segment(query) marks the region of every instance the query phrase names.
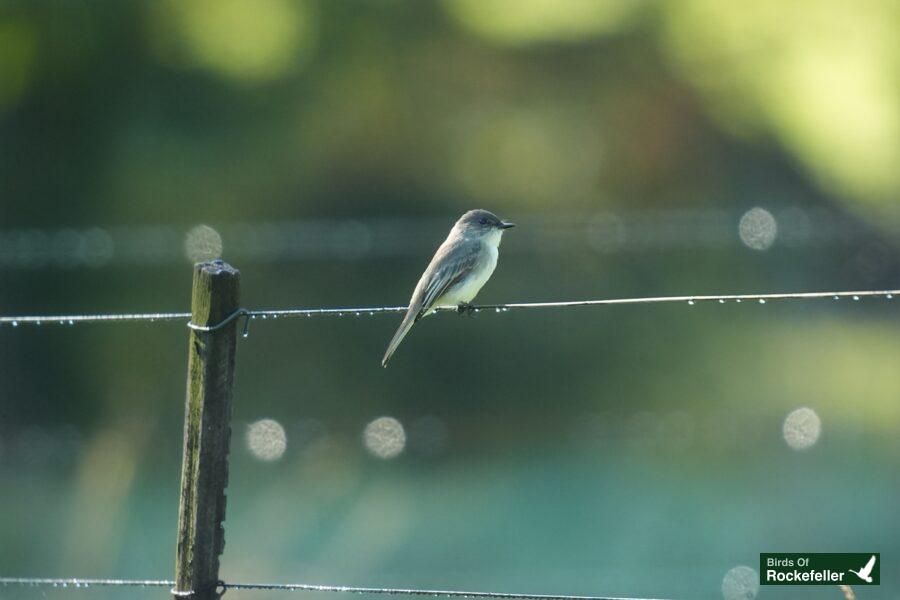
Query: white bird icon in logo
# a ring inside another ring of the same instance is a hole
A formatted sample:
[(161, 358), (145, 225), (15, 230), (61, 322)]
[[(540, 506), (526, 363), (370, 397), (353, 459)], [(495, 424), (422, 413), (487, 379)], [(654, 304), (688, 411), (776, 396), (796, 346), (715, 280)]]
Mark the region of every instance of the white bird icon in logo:
[(876, 556), (872, 555), (868, 562), (863, 568), (858, 571), (852, 569), (848, 569), (859, 577), (859, 578), (868, 583), (871, 583), (872, 581), (871, 573), (876, 561)]

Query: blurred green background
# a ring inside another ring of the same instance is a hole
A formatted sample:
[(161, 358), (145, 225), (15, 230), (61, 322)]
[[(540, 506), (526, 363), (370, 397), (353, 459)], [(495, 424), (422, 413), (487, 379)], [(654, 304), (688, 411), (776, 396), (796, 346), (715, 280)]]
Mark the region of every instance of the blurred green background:
[[(431, 254), (462, 211), (483, 206), (520, 225), (505, 236), (499, 268), (478, 299), (491, 302), (686, 294), (897, 288), (900, 275), (900, 5), (892, 0), (838, 1), (455, 0), (427, 1), (161, 0), (157, 1), (10, 0), (0, 6), (0, 315), (187, 310), (192, 261), (220, 255), (242, 271), (244, 305), (257, 308), (403, 305)], [(899, 598), (900, 328), (896, 303), (866, 299), (782, 304), (662, 305), (434, 316), (415, 328), (386, 371), (378, 363), (399, 316), (256, 321), (239, 347), (223, 578), (233, 580), (691, 598), (753, 598), (731, 568), (757, 565), (760, 551), (882, 552), (882, 586), (856, 589), (859, 598)], [(173, 574), (187, 335), (179, 323), (0, 327), (0, 576), (170, 578)], [(2, 589), (2, 598), (165, 597), (163, 591)], [(767, 587), (759, 598), (841, 598), (837, 588)], [(295, 597), (230, 590), (227, 597)]]

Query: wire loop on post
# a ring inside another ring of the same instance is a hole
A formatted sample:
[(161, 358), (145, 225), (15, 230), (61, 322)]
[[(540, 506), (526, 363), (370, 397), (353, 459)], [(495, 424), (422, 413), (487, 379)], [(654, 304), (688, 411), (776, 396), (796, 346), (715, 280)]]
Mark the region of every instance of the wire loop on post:
[[(187, 323), (187, 327), (195, 331), (210, 332), (220, 329), (241, 316), (247, 316), (249, 321), (250, 310), (239, 308), (229, 315), (219, 323), (209, 326), (205, 326), (197, 325), (190, 321)], [(245, 332), (248, 326), (245, 325)]]
[[(169, 593), (178, 598), (191, 598), (195, 596), (197, 591), (193, 590), (180, 590), (173, 586)], [(212, 586), (214, 595), (218, 598), (220, 598), (224, 595), (228, 588), (228, 584), (222, 580), (219, 580)]]
[(173, 596), (181, 598), (191, 598), (194, 594), (194, 590), (179, 590), (174, 587), (169, 591)]

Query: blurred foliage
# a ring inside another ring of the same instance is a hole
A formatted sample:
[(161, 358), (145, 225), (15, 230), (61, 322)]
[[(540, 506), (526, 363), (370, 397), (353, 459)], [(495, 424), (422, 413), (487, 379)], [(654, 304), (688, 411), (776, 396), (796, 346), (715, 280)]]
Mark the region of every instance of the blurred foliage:
[(522, 46), (535, 43), (582, 42), (601, 36), (618, 32), (632, 22), (635, 14), (648, 3), (643, 0), (611, 0), (607, 2), (593, 2), (589, 0), (569, 0), (561, 5), (550, 0), (488, 0), (480, 2), (473, 0), (447, 0), (444, 4), (447, 10), (462, 26), (491, 41), (516, 46)]
[(156, 211), (190, 202), (236, 215), (249, 192), (283, 206), (304, 189), (302, 206), (335, 203), (338, 182), (376, 183), (390, 197), (405, 189), (409, 202), (424, 190), (447, 199), (463, 194), (477, 202), (541, 205), (549, 200), (585, 206), (645, 186), (656, 192), (673, 184), (704, 197), (724, 190), (714, 173), (690, 170), (712, 132), (697, 111), (708, 112), (718, 129), (743, 141), (771, 139), (825, 191), (859, 204), (863, 215), (897, 218), (887, 208), (900, 189), (896, 165), (900, 156), (898, 8), (891, 0), (799, 2), (787, 7), (773, 0), (736, 5), (707, 0), (661, 3), (639, 1), (451, 0), (441, 3), (318, 3), (287, 0), (188, 2), (6, 2), (0, 26), (0, 111), (6, 114), (5, 152), (40, 149), (34, 128), (52, 131), (56, 155), (44, 153), (27, 162), (15, 189), (40, 197), (84, 194), (89, 207), (129, 219), (133, 204), (150, 204)]
[(724, 129), (743, 135), (770, 135), (801, 162), (825, 190), (876, 206), (893, 204), (900, 189), (900, 175), (895, 167), (900, 157), (900, 79), (896, 76), (900, 70), (900, 6), (890, 0), (872, 0), (856, 4), (813, 0), (786, 5), (776, 0), (748, 3), (721, 3), (714, 0), (693, 0), (666, 4), (665, 42), (675, 66), (705, 97), (712, 114)]
[(153, 25), (148, 39), (157, 47), (162, 59), (173, 66), (206, 68), (234, 82), (252, 84), (282, 78), (297, 71), (304, 63), (304, 56), (314, 44), (308, 5), (284, 0), (228, 0), (224, 1), (168, 2), (156, 8), (160, 13), (152, 16)]
[[(478, 299), (492, 301), (675, 294), (897, 287), (900, 173), (900, 14), (891, 0), (774, 2), (587, 0), (300, 1), (290, 0), (9, 0), (0, 14), (0, 314), (181, 310), (189, 305), (190, 260), (220, 253), (242, 270), (244, 303), (253, 307), (394, 305), (404, 302), (434, 248), (460, 212), (482, 205), (520, 224), (504, 238), (499, 270)], [(226, 566), (227, 577), (656, 597), (717, 597), (723, 574), (773, 548), (896, 553), (900, 348), (895, 306), (885, 300), (829, 303), (629, 307), (430, 318), (416, 327), (387, 371), (377, 363), (398, 319), (387, 317), (257, 321), (239, 349)], [(0, 575), (169, 577), (172, 563), (187, 335), (179, 324), (0, 329)], [(360, 439), (367, 423), (386, 414), (406, 426), (406, 449), (390, 461), (368, 455)], [(784, 416), (801, 405), (811, 407), (822, 419), (822, 439), (805, 453), (790, 450), (780, 435)], [(261, 464), (244, 442), (247, 425), (268, 416), (284, 426), (287, 450), (281, 459)], [(900, 580), (885, 568), (885, 583), (866, 597), (890, 598)], [(83, 241), (93, 253), (67, 262), (64, 254)], [(819, 597), (821, 590), (792, 588), (790, 598)], [(38, 598), (41, 591), (27, 590), (3, 597)]]

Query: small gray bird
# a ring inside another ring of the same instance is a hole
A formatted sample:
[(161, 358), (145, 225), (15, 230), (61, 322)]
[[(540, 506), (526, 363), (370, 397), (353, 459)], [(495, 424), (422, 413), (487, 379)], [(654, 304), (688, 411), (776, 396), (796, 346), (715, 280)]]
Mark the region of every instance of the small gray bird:
[(513, 223), (500, 220), (497, 216), (487, 210), (477, 209), (466, 212), (454, 225), (447, 238), (438, 249), (419, 281), (411, 297), (408, 309), (403, 320), (389, 344), (382, 360), (382, 366), (386, 366), (391, 357), (411, 328), (419, 319), (433, 313), (436, 306), (458, 306), (460, 312), (465, 310), (492, 274), (497, 264), (499, 247), (504, 230), (514, 227)]

